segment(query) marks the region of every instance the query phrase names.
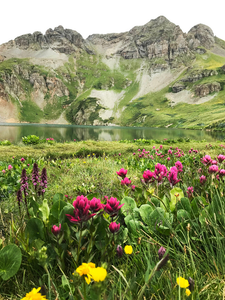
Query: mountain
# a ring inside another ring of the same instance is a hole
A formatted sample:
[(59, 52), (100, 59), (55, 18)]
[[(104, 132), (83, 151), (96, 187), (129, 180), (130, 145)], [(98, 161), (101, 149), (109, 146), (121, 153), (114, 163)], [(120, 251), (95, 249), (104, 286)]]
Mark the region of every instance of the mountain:
[(0, 122), (20, 122), (87, 125), (111, 125), (134, 126), (198, 128), (221, 128), (225, 126), (225, 42), (214, 35), (212, 29), (205, 25), (198, 24), (185, 33), (176, 25), (162, 15), (144, 25), (135, 27), (125, 33), (94, 34), (85, 39), (76, 31), (58, 26), (54, 30), (48, 29), (45, 34), (38, 32), (23, 35), (0, 46)]

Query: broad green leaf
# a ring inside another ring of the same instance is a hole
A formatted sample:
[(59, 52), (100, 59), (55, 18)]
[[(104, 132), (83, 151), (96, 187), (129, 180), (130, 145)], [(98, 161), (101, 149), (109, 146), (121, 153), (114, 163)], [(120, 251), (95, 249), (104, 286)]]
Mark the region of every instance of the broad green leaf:
[(172, 213), (175, 209), (176, 204), (180, 199), (184, 197), (183, 191), (179, 188), (173, 188), (170, 192), (171, 199), (170, 204), (170, 209)]
[(66, 222), (69, 222), (70, 223), (66, 215), (67, 214), (73, 215), (74, 209), (73, 205), (72, 205), (68, 203), (67, 205), (63, 207), (60, 213), (59, 218), (59, 223), (62, 224)]
[(37, 239), (41, 239), (44, 240), (44, 227), (43, 222), (39, 219), (35, 218), (31, 218), (28, 222), (26, 226), (25, 232), (25, 236), (28, 237), (29, 237), (29, 243), (31, 243), (35, 240)]
[(57, 220), (59, 217), (60, 213), (64, 207), (68, 205), (69, 204), (61, 200), (56, 200), (58, 201), (55, 201), (51, 209), (51, 213)]
[(191, 207), (190, 200), (188, 198), (184, 197), (177, 203), (177, 210), (183, 209), (186, 210), (190, 215), (191, 213)]
[(150, 215), (151, 213), (154, 209), (148, 204), (144, 204), (140, 206), (139, 211), (141, 217), (144, 223), (148, 224), (146, 225), (151, 225)]
[(120, 204), (124, 204), (123, 203), (125, 204), (121, 207), (121, 211), (125, 216), (133, 212), (133, 209), (137, 207), (136, 203), (133, 198), (128, 197), (124, 197), (121, 202)]
[(45, 223), (47, 219), (48, 221), (50, 210), (48, 204), (48, 203), (47, 199), (44, 199), (42, 204), (43, 205), (39, 207), (39, 210), (42, 212), (43, 220)]
[(53, 198), (53, 203), (60, 200), (64, 200), (65, 198), (65, 197), (62, 193), (58, 193), (54, 195)]
[(181, 209), (177, 211), (177, 218), (179, 222), (182, 222), (186, 220), (191, 220), (191, 216), (190, 216), (189, 212), (185, 211), (187, 210)]
[(3, 280), (7, 280), (16, 274), (19, 269), (21, 264), (22, 258), (21, 250), (14, 244), (12, 244), (5, 246), (0, 252), (0, 275)]

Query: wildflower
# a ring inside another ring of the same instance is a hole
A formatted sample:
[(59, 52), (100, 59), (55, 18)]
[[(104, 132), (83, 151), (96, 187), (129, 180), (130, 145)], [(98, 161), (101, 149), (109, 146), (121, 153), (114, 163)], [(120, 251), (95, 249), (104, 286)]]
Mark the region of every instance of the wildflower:
[(111, 198), (107, 200), (107, 203), (104, 208), (105, 212), (107, 213), (112, 217), (116, 216), (118, 214), (119, 210), (124, 204), (121, 204), (120, 206), (120, 202), (116, 200), (118, 199), (116, 198), (111, 197)]
[(3, 168), (2, 173), (4, 174), (6, 172)]
[(94, 213), (95, 212), (97, 212), (104, 208), (104, 204), (101, 203), (100, 199), (98, 199), (94, 197), (91, 201), (90, 199), (89, 205), (90, 203), (90, 211)]
[(205, 155), (201, 160), (201, 162), (205, 165), (206, 165), (210, 164), (212, 160), (210, 156), (209, 155)]
[(189, 285), (188, 279), (187, 281), (185, 278), (179, 277), (177, 279), (177, 284), (182, 288), (187, 288)]
[(82, 195), (80, 197), (79, 195), (73, 203), (74, 208), (75, 208), (74, 212), (74, 216), (67, 214), (66, 215), (71, 222), (73, 223), (77, 223), (81, 222), (86, 221), (93, 217), (96, 214), (91, 214), (89, 213), (90, 205), (88, 199)]
[(122, 168), (117, 172), (116, 172), (120, 177), (125, 178), (127, 173), (127, 172), (128, 171), (123, 168)]
[(13, 168), (12, 165), (8, 165), (8, 170), (11, 170)]
[(19, 160), (22, 162), (26, 161), (25, 160), (23, 157)]
[(225, 170), (224, 169), (220, 169), (219, 172), (219, 176), (222, 176), (220, 177), (225, 176)]
[(116, 250), (117, 254), (117, 255), (120, 259), (123, 255), (123, 249), (121, 245), (118, 245)]
[(167, 177), (170, 183), (171, 187), (172, 187), (177, 184), (180, 180), (178, 180), (177, 176), (178, 172), (177, 168), (175, 166), (171, 168), (169, 173), (168, 177)]
[(188, 187), (187, 191), (188, 197), (189, 199), (191, 197), (194, 191), (193, 187), (191, 186), (192, 187)]
[(145, 172), (144, 170), (143, 176), (144, 180), (146, 183), (149, 182), (153, 182), (155, 179), (155, 173), (148, 170), (146, 170)]
[(130, 245), (126, 245), (124, 248), (124, 252), (129, 255), (132, 254), (133, 250), (132, 246)]
[(120, 153), (117, 155), (121, 156), (121, 153)]
[(91, 262), (89, 263), (82, 263), (82, 265), (77, 268), (76, 271), (80, 276), (85, 275), (87, 275), (89, 273), (91, 268), (95, 268), (95, 264)]
[(136, 154), (134, 151), (133, 155), (137, 155)]
[(178, 172), (182, 172), (183, 170), (183, 166), (181, 162), (179, 161), (178, 160), (175, 164), (176, 168), (177, 168)]
[(122, 180), (121, 181), (121, 185), (124, 185), (129, 186), (131, 184), (131, 180), (130, 180), (126, 177)]
[(22, 171), (20, 183), (21, 185), (21, 191), (23, 191), (25, 196), (29, 195), (28, 194), (28, 178), (26, 174), (26, 169), (23, 169)]
[(65, 195), (66, 198), (68, 198), (68, 195)]
[(154, 170), (155, 177), (159, 183), (160, 182), (163, 180), (163, 176), (164, 177), (167, 175), (168, 171), (165, 165), (161, 165), (159, 162), (155, 167), (155, 172)]
[(170, 161), (170, 157), (167, 157), (167, 160)]
[(213, 165), (217, 165), (217, 161), (216, 160), (212, 160), (211, 163)]
[(218, 161), (221, 163), (225, 158), (225, 156), (221, 154), (217, 156)]
[(46, 296), (41, 295), (41, 293), (39, 293), (39, 292), (41, 288), (40, 286), (39, 288), (35, 289), (37, 288), (33, 288), (31, 292), (27, 293), (25, 297), (20, 300), (41, 300), (46, 299)]
[(189, 289), (186, 289), (185, 294), (188, 296), (190, 296), (191, 292)]
[(46, 168), (43, 168), (42, 170), (40, 184), (39, 190), (39, 194), (43, 195), (45, 192), (46, 187), (47, 189), (47, 173)]
[(161, 246), (159, 250), (158, 251), (159, 260), (161, 260), (166, 252), (166, 249), (165, 248)]
[(102, 267), (98, 267), (96, 268), (91, 268), (90, 270), (90, 274), (93, 280), (97, 282), (102, 281), (104, 281), (107, 275), (107, 273), (106, 269), (105, 269)]
[(60, 233), (61, 229), (61, 224), (59, 224), (59, 227), (55, 225), (53, 225), (51, 229), (52, 233), (56, 236)]
[(172, 155), (173, 153), (171, 149), (169, 149), (168, 152), (169, 155)]
[(34, 187), (35, 185), (35, 190), (37, 190), (37, 184), (40, 182), (39, 177), (39, 171), (37, 163), (34, 163), (32, 173), (32, 180)]
[(131, 187), (132, 191), (135, 191), (135, 185), (132, 185)]
[(110, 230), (112, 234), (113, 232), (113, 234), (119, 231), (120, 227), (120, 223), (118, 224), (115, 222), (111, 222), (109, 226), (109, 230)]
[(205, 183), (207, 179), (206, 180), (206, 176), (202, 175), (199, 179), (201, 184), (204, 184)]
[(218, 172), (219, 169), (217, 165), (211, 165), (208, 170), (209, 173), (214, 173)]
[(160, 149), (163, 149), (163, 147), (164, 146), (160, 145)]

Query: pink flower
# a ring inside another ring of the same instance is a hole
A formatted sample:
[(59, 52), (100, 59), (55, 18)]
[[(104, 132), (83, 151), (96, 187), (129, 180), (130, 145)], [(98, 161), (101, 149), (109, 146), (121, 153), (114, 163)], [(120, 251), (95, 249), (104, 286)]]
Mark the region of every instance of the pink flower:
[(164, 146), (160, 145), (160, 149), (163, 149), (163, 147)]
[(206, 165), (210, 164), (212, 159), (211, 158), (209, 155), (205, 155), (201, 160), (204, 165)]
[(177, 184), (180, 180), (178, 180), (177, 176), (178, 172), (177, 168), (175, 166), (171, 168), (169, 173), (168, 177), (167, 177), (170, 183), (171, 187), (172, 187)]
[(168, 152), (169, 155), (172, 155), (173, 153), (171, 149), (169, 149)]
[(220, 169), (222, 170), (219, 170), (219, 176), (225, 176), (225, 170), (224, 169)]
[(143, 176), (144, 180), (146, 183), (149, 182), (153, 182), (155, 179), (155, 173), (148, 170), (146, 170), (145, 172), (144, 170)]
[(187, 151), (189, 152), (190, 155), (192, 152), (192, 150)]
[(13, 168), (12, 165), (8, 165), (8, 170), (11, 170)]
[(190, 198), (192, 195), (194, 191), (193, 187), (191, 186), (192, 187), (188, 187), (187, 194), (188, 194), (188, 198)]
[(113, 233), (115, 233), (119, 231), (120, 227), (120, 223), (118, 224), (115, 222), (111, 222), (109, 226), (110, 231)]
[(94, 197), (91, 201), (90, 199), (89, 205), (90, 203), (90, 211), (94, 213), (95, 212), (97, 212), (101, 210), (102, 209), (104, 209), (104, 204), (101, 203), (100, 199), (98, 199)]
[(132, 185), (131, 188), (134, 192), (135, 189), (135, 185)]
[(104, 208), (104, 211), (110, 215), (112, 217), (116, 216), (118, 214), (119, 210), (124, 204), (121, 204), (120, 206), (120, 202), (116, 200), (118, 199), (116, 198), (111, 197), (111, 198), (107, 200), (107, 203)]
[(166, 249), (165, 248), (161, 246), (159, 250), (158, 251), (159, 260), (161, 260), (166, 252)]
[(58, 228), (56, 225), (53, 225), (51, 229), (52, 233), (56, 236), (60, 233), (61, 229), (61, 225), (60, 223)]
[(178, 160), (175, 164), (176, 168), (177, 168), (178, 172), (182, 172), (183, 170), (183, 166), (181, 162), (179, 161)]
[(3, 173), (7, 172), (3, 169), (2, 172)]
[(73, 140), (76, 141), (76, 139)]
[(121, 185), (124, 185), (129, 186), (131, 184), (131, 180), (130, 180), (126, 177), (122, 180), (121, 181)]
[(216, 160), (212, 160), (211, 163), (213, 165), (217, 165), (217, 161)]
[(136, 155), (136, 153), (133, 153), (133, 155)]
[(155, 149), (156, 147), (154, 145), (152, 149)]
[(164, 176), (165, 177), (167, 175), (168, 171), (165, 165), (161, 165), (159, 162), (155, 167), (155, 172), (154, 170), (155, 177), (159, 183), (160, 182), (161, 182)]
[(68, 195), (65, 195), (66, 198), (68, 198)]
[(219, 169), (217, 165), (211, 165), (208, 170), (209, 173), (214, 173), (218, 172)]
[(121, 156), (121, 153), (120, 153), (117, 155)]
[(203, 185), (206, 181), (206, 179), (207, 181), (206, 176), (202, 175), (199, 179), (201, 184)]
[(225, 156), (221, 154), (217, 156), (218, 161), (221, 163), (225, 158)]
[(167, 160), (170, 161), (170, 157), (167, 157)]
[(125, 178), (127, 173), (127, 172), (128, 171), (123, 168), (122, 168), (117, 172), (116, 172), (120, 177)]
[(25, 160), (22, 156), (21, 161), (22, 162), (26, 161)]
[(75, 208), (74, 212), (74, 216), (67, 214), (66, 215), (71, 222), (73, 223), (77, 223), (81, 222), (86, 221), (93, 217), (96, 214), (90, 214), (89, 210), (90, 208), (89, 200), (85, 197), (82, 195), (80, 197), (79, 195), (73, 203), (74, 208)]

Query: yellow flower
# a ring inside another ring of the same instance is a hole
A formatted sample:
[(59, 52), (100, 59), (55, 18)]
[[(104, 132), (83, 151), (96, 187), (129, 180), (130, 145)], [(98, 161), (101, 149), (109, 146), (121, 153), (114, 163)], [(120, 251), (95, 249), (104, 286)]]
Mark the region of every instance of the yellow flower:
[(187, 288), (189, 285), (188, 279), (187, 281), (185, 278), (179, 277), (177, 279), (177, 284), (182, 288)]
[(41, 288), (40, 286), (39, 288), (35, 289), (37, 288), (33, 288), (33, 290), (25, 295), (27, 296), (21, 299), (22, 300), (44, 300), (44, 299), (46, 300), (46, 296), (41, 295), (41, 293), (39, 293), (39, 291)]
[(102, 267), (98, 267), (96, 268), (92, 268), (90, 272), (91, 275), (93, 280), (97, 282), (102, 281), (104, 281), (107, 275), (107, 273), (106, 269), (105, 269)]
[(188, 290), (187, 288), (185, 292), (187, 296), (190, 296), (191, 292), (189, 289)]
[(85, 282), (86, 280), (87, 284), (90, 284), (91, 280), (91, 278), (92, 278), (90, 274), (87, 274), (87, 277), (85, 277)]
[(125, 253), (128, 254), (132, 254), (133, 250), (132, 246), (130, 245), (126, 245), (124, 249)]
[(90, 262), (91, 263), (86, 264), (88, 263), (81, 263), (83, 264), (79, 266), (76, 270), (76, 271), (80, 276), (90, 274), (90, 269), (95, 268), (95, 264)]

